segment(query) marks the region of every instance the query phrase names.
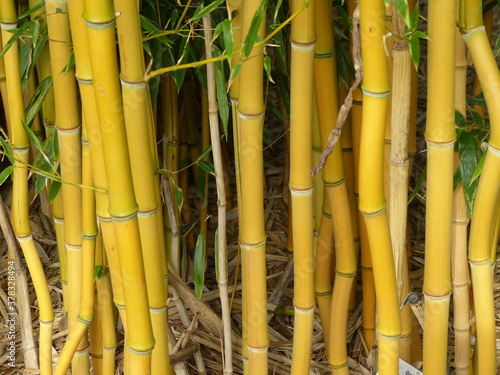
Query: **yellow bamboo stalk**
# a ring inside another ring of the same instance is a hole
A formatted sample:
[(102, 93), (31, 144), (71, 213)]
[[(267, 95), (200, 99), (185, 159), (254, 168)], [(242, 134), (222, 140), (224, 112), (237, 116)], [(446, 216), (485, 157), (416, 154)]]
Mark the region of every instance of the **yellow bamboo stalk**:
[[(28, 137), (22, 125), (24, 118), (24, 107), (19, 67), (19, 54), (17, 40), (6, 53), (4, 58), (9, 107), (11, 129), (10, 138), (15, 158), (13, 176), (13, 190), (11, 214), (11, 219), (14, 231), (23, 251), (36, 292), (39, 307), (40, 333), (39, 339), (40, 347), (39, 357), (40, 361), (40, 373), (44, 375), (52, 373), (52, 328), (54, 317), (50, 294), (42, 265), (33, 240), (29, 219), (28, 194), (28, 170), (26, 166), (29, 156), (29, 142)], [(17, 15), (15, 6), (13, 1), (1, 1), (0, 6), (0, 23), (3, 47), (7, 44), (13, 35), (10, 31), (17, 27)]]
[(454, 123), (454, 87), (456, 3), (452, 0), (435, 2), (429, 4), (428, 81), (428, 94), (427, 98), (428, 108), (425, 137), (427, 142), (427, 188), (425, 269), (423, 290), (425, 307), (424, 326), (424, 346), (423, 360), (425, 375), (446, 374), (447, 369), (448, 315), (451, 289), (450, 260), (453, 184), (453, 152), (455, 136)]
[(104, 162), (108, 178), (109, 192), (109, 210), (115, 232), (120, 234), (116, 238), (121, 271), (125, 304), (127, 309), (126, 324), (129, 361), (127, 371), (132, 374), (145, 374), (150, 372), (151, 364), (151, 352), (154, 346), (154, 341), (148, 305), (146, 282), (137, 215), (138, 208), (135, 197), (123, 114), (123, 107), (120, 89), (117, 59), (114, 48), (115, 42), (115, 15), (112, 1), (93, 2), (85, 0), (83, 16), (86, 22), (89, 40), (91, 64), (104, 153)]
[[(340, 141), (342, 148), (342, 157), (344, 166), (344, 170), (351, 217), (351, 224), (354, 243), (354, 250), (357, 264), (360, 254), (360, 238), (358, 216), (359, 212), (355, 192), (355, 177), (354, 160), (352, 126), (351, 117), (349, 114), (343, 126)], [(350, 318), (357, 307), (357, 290), (356, 285), (359, 278), (357, 273), (354, 279), (349, 302), (348, 318)], [(339, 88), (339, 105), (344, 103), (348, 89), (343, 83), (340, 83)]]
[[(239, 75), (239, 100), (237, 109), (238, 115), (239, 176), (241, 192), (239, 198), (241, 207), (240, 212), (240, 230), (239, 239), (242, 257), (243, 298), (246, 304), (243, 324), (245, 328), (248, 363), (248, 370), (250, 374), (265, 374), (268, 370), (267, 352), (268, 344), (267, 318), (266, 265), (265, 255), (266, 249), (266, 235), (264, 225), (263, 189), (264, 184), (262, 143), (263, 123), (265, 109), (263, 99), (263, 46), (256, 46), (252, 50), (248, 59), (243, 62)], [(248, 34), (253, 17), (261, 2), (257, 0), (242, 2), (242, 38)], [(264, 21), (259, 28), (258, 34), (262, 39), (264, 35)]]
[[(73, 361), (72, 373), (84, 370), (88, 363), (89, 347), (88, 343), (84, 346), (80, 348), (83, 336), (85, 338), (88, 327), (93, 319), (94, 309), (94, 284), (95, 246), (98, 229), (95, 213), (95, 194), (93, 190), (86, 188), (82, 190), (82, 222), (83, 236), (81, 260), (81, 290), (77, 320), (74, 322), (56, 367), (55, 374), (65, 375), (74, 356), (80, 357), (81, 362)], [(89, 187), (93, 187), (91, 162), (86, 131), (84, 125), (82, 133), (82, 185)], [(74, 368), (77, 366), (82, 366), (79, 368)], [(85, 358), (87, 363), (83, 361)]]
[[(331, 207), (333, 230), (335, 242), (336, 274), (330, 310), (329, 346), (328, 356), (334, 374), (348, 374), (346, 338), (348, 310), (353, 282), (357, 270), (352, 229), (351, 213), (344, 171), (341, 144), (337, 144), (323, 171), (323, 180)], [(321, 141), (323, 150), (327, 147), (328, 137), (337, 122), (338, 104), (338, 94), (337, 90), (333, 30), (331, 22), (332, 16), (332, 10), (331, 3), (327, 1), (316, 1), (316, 26), (317, 42), (315, 48), (315, 85), (318, 111), (321, 133)]]
[[(99, 120), (95, 97), (90, 63), (89, 48), (86, 26), (81, 16), (83, 12), (83, 0), (71, 0), (68, 7), (73, 38), (75, 42), (74, 47), (76, 70), (75, 75), (78, 81), (82, 103), (82, 111), (85, 123), (91, 159), (93, 184), (98, 189), (95, 193), (96, 203), (95, 212), (99, 220), (102, 242), (98, 242), (96, 249), (102, 253), (102, 245), (106, 248), (107, 259), (109, 263), (109, 271), (104, 273), (103, 281), (97, 280), (98, 292), (100, 296), (98, 303), (102, 318), (103, 342), (98, 344), (103, 346), (103, 373), (108, 374), (114, 369), (115, 361), (116, 337), (114, 333), (114, 320), (112, 316), (110, 303), (113, 298), (122, 320), (126, 325), (125, 305), (122, 281), (115, 234), (112, 225), (112, 220), (108, 210), (109, 201), (108, 190), (108, 185), (105, 167), (103, 164), (104, 156), (102, 139), (99, 127)], [(96, 256), (98, 266), (103, 264), (102, 257), (99, 252)], [(111, 277), (112, 293), (108, 282)], [(124, 358), (128, 361), (128, 354)]]
[(162, 262), (158, 262), (165, 250), (163, 236), (160, 230), (163, 219), (159, 199), (159, 181), (155, 171), (158, 167), (150, 145), (156, 145), (153, 135), (153, 121), (148, 86), (144, 81), (145, 65), (142, 49), (142, 40), (138, 5), (136, 1), (122, 0), (114, 0), (115, 10), (121, 15), (117, 20), (117, 28), (120, 51), (122, 93), (123, 97), (125, 122), (131, 159), (132, 175), (139, 208), (138, 216), (144, 264), (147, 270), (146, 277), (151, 318), (156, 345), (152, 354), (152, 374), (171, 374), (168, 352), (168, 319), (166, 302), (167, 294), (163, 280), (164, 276)]
[[(360, 258), (361, 268), (362, 290), (363, 309), (362, 314), (362, 331), (364, 340), (367, 348), (371, 349), (375, 342), (375, 289), (373, 277), (373, 269), (371, 261), (370, 250), (365, 221), (361, 211), (357, 210), (359, 226), (359, 238), (361, 254)], [(353, 104), (350, 115), (351, 122), (354, 170), (354, 194), (358, 202), (359, 194), (359, 166), (360, 146), (363, 96), (359, 87), (353, 93)], [(355, 11), (357, 4), (354, 0), (347, 1), (348, 13), (353, 19), (353, 25), (359, 25), (359, 12)], [(354, 49), (352, 36), (350, 40), (351, 49)]]
[(401, 323), (392, 250), (387, 213), (385, 209), (383, 170), (384, 131), (389, 87), (387, 60), (382, 42), (385, 31), (385, 7), (383, 1), (373, 1), (361, 0), (360, 8), (361, 50), (364, 62), (363, 95), (363, 108), (360, 153), (359, 178), (359, 207), (364, 216), (371, 250), (374, 277), (378, 306), (378, 324), (377, 328), (379, 345), (378, 360), (379, 374), (398, 374), (398, 340), (401, 333)]
[(491, 50), (488, 38), (482, 20), (482, 3), (478, 1), (461, 2), (459, 6), (459, 24), (469, 51), (472, 57), (485, 96), (490, 118), (490, 135), (489, 146), (484, 164), (474, 205), (471, 224), (469, 247), (469, 261), (471, 268), (477, 336), (477, 369), (479, 374), (495, 373), (496, 359), (495, 314), (493, 300), (493, 282), (491, 268), (491, 252), (492, 242), (498, 242), (494, 236), (497, 229), (498, 204), (499, 192), (497, 183), (500, 176), (499, 162), (500, 158), (500, 110), (496, 104), (500, 98), (500, 72)]
[[(452, 281), (454, 312), (455, 348), (455, 366), (457, 375), (469, 375), (471, 354), (470, 335), (469, 278), (467, 259), (467, 227), (468, 225), (466, 203), (462, 182), (453, 192), (453, 211), (452, 234), (451, 251), (452, 249)], [(456, 47), (455, 92), (455, 108), (465, 116), (466, 114), (466, 76), (468, 65), (466, 57), (465, 43), (457, 28), (456, 33)], [(455, 150), (454, 161), (454, 167), (459, 168), (459, 157), (458, 150)]]
[[(46, 4), (48, 30), (55, 104), (55, 124), (57, 131), (60, 152), (61, 174), (63, 178), (78, 184), (82, 182), (81, 149), (81, 129), (74, 68), (64, 70), (70, 60), (72, 43), (71, 35), (68, 31), (69, 27), (68, 7), (66, 0), (48, 0)], [(81, 296), (82, 267), (82, 193), (79, 187), (71, 184), (63, 184), (61, 189), (63, 194), (65, 225), (65, 231), (64, 236), (68, 261), (68, 314), (69, 332), (71, 333), (77, 321)], [(73, 363), (73, 372), (80, 374), (88, 374), (90, 370), (88, 358), (88, 342), (87, 337), (80, 334), (79, 337), (83, 337), (78, 346)], [(61, 361), (60, 369), (64, 368), (65, 361)], [(78, 329), (86, 330), (87, 325)]]
[(304, 9), (292, 22), (291, 34), (290, 113), (290, 178), (289, 187), (291, 192), (294, 257), (294, 301), (295, 315), (293, 353), (291, 374), (303, 374), (309, 372), (313, 320), (315, 304), (313, 278), (314, 269), (313, 238), (313, 183), (310, 171), (312, 161), (310, 152), (305, 151), (310, 149), (312, 142), (312, 103), (313, 89), (314, 47), (315, 42), (314, 9), (313, 3), (300, 0), (291, 1), (291, 13)]

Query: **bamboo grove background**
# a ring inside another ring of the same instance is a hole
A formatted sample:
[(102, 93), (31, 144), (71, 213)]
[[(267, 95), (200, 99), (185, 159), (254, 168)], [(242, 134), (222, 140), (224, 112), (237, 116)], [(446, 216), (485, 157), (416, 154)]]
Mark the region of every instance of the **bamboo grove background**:
[(498, 278), (495, 266), (500, 224), (500, 97), (498, 1), (468, 0), (413, 1), (247, 0), (183, 1), (123, 0), (1, 0), (0, 90), (2, 103), (0, 222), (3, 234), (0, 247), (1, 315), (0, 366), (2, 373), (92, 374), (263, 374), (272, 373), (397, 374), (401, 358), (427, 374), (496, 374), (498, 366), (496, 329)]

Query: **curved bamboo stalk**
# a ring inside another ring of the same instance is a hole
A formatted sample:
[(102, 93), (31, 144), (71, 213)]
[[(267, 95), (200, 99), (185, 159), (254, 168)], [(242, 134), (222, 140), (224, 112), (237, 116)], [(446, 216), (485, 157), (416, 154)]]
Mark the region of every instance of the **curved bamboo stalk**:
[(372, 258), (374, 278), (378, 304), (378, 324), (377, 328), (379, 345), (378, 362), (379, 374), (398, 374), (398, 340), (401, 333), (401, 323), (392, 250), (387, 213), (385, 209), (383, 170), (384, 131), (389, 87), (387, 60), (382, 42), (385, 31), (385, 7), (383, 1), (375, 1), (361, 0), (360, 5), (360, 26), (362, 42), (361, 49), (364, 63), (363, 94), (363, 108), (360, 153), (359, 178), (359, 207), (364, 216), (366, 225)]
[[(261, 45), (253, 48), (247, 60), (243, 62), (239, 73), (240, 81), (238, 112), (239, 156), (238, 160), (241, 192), (239, 198), (241, 207), (240, 212), (240, 233), (239, 238), (242, 255), (242, 267), (243, 297), (246, 308), (244, 324), (246, 332), (246, 341), (248, 353), (248, 370), (250, 374), (265, 374), (268, 370), (267, 350), (268, 346), (267, 317), (266, 264), (265, 258), (266, 246), (266, 235), (264, 225), (263, 189), (264, 183), (262, 142), (263, 122), (265, 110), (263, 100), (263, 49)], [(261, 2), (257, 0), (243, 2), (242, 9), (242, 36), (247, 36), (254, 15), (258, 10)], [(263, 39), (264, 31), (264, 21), (259, 28), (258, 35)]]
[[(26, 166), (29, 156), (29, 140), (22, 124), (24, 120), (24, 107), (19, 67), (19, 54), (17, 42), (14, 43), (4, 56), (7, 90), (8, 94), (11, 129), (10, 137), (15, 158), (13, 176), (13, 190), (11, 218), (14, 231), (23, 251), (35, 289), (39, 305), (40, 333), (39, 341), (40, 345), (39, 357), (40, 361), (40, 373), (44, 375), (52, 373), (52, 328), (54, 317), (50, 294), (42, 265), (33, 240), (29, 219), (28, 194), (28, 170)], [(16, 9), (13, 1), (2, 1), (0, 5), (0, 23), (3, 47), (7, 44), (13, 35), (10, 31), (17, 27), (17, 18)]]
[(485, 96), (490, 118), (490, 136), (489, 145), (474, 205), (472, 217), (469, 247), (469, 261), (471, 268), (474, 297), (474, 308), (476, 315), (477, 343), (477, 354), (478, 374), (495, 373), (496, 359), (495, 316), (493, 298), (491, 263), (491, 242), (497, 242), (497, 238), (493, 238), (497, 228), (498, 202), (499, 194), (498, 181), (500, 177), (500, 109), (496, 104), (500, 99), (500, 71), (492, 53), (490, 45), (482, 21), (482, 3), (478, 1), (461, 2), (459, 21), (469, 51), (472, 57)]
[[(333, 232), (335, 243), (336, 273), (330, 310), (330, 326), (328, 339), (329, 343), (328, 359), (334, 374), (348, 374), (346, 338), (347, 330), (347, 319), (352, 286), (357, 269), (352, 228), (351, 213), (345, 180), (341, 145), (339, 144), (334, 149), (323, 170), (323, 180), (331, 207), (332, 216)], [(320, 124), (322, 149), (326, 149), (329, 135), (337, 122), (338, 104), (338, 94), (337, 90), (333, 30), (331, 22), (332, 16), (331, 2), (319, 0), (316, 4), (316, 28), (317, 40), (315, 48), (315, 85), (319, 120)]]
[[(61, 173), (62, 178), (80, 184), (82, 180), (81, 127), (74, 68), (64, 69), (70, 60), (72, 43), (69, 27), (68, 6), (66, 0), (48, 0), (46, 4), (48, 31), (55, 104), (55, 121), (60, 151)], [(82, 267), (82, 192), (80, 188), (74, 185), (62, 184), (65, 230), (64, 236), (68, 265), (68, 319), (70, 336), (76, 324), (79, 313), (81, 295)], [(73, 362), (73, 371), (77, 374), (88, 374), (90, 370), (88, 358), (88, 338), (79, 333), (80, 340)], [(57, 371), (65, 372), (65, 364), (66, 352)], [(87, 325), (74, 329), (86, 331)], [(93, 263), (90, 268), (92, 276)], [(68, 357), (73, 357), (72, 352)]]
[[(103, 346), (103, 355), (102, 368), (104, 374), (110, 374), (115, 365), (116, 336), (114, 330), (114, 319), (110, 303), (113, 299), (125, 326), (126, 320), (122, 281), (115, 234), (112, 226), (111, 217), (108, 211), (109, 203), (108, 191), (108, 185), (105, 167), (102, 162), (104, 158), (103, 144), (99, 127), (99, 120), (95, 97), (90, 63), (89, 46), (86, 27), (82, 16), (84, 4), (82, 0), (71, 0), (68, 5), (71, 29), (73, 30), (74, 48), (76, 70), (75, 75), (78, 81), (82, 103), (82, 111), (86, 129), (91, 160), (93, 185), (98, 189), (95, 193), (95, 212), (99, 220), (99, 225), (101, 233), (101, 239), (96, 246), (96, 265), (102, 265), (105, 270), (102, 277), (96, 281), (99, 296), (98, 305), (101, 314), (102, 340), (99, 344)], [(104, 245), (106, 248), (107, 262), (104, 262), (102, 252)], [(113, 291), (111, 293), (110, 277)], [(128, 354), (124, 358), (128, 361)], [(105, 268), (109, 263), (109, 268)]]
[(424, 351), (423, 355), (424, 373), (431, 375), (436, 374), (446, 374), (447, 369), (448, 315), (451, 290), (450, 261), (453, 188), (453, 153), (455, 137), (454, 122), (454, 87), (456, 3), (452, 0), (429, 3), (429, 21), (428, 66), (427, 125), (425, 135), (427, 146), (427, 196), (426, 219), (426, 243), (424, 281), (423, 291), (425, 304), (424, 327)]
[[(81, 357), (81, 363), (85, 358), (88, 363), (89, 347), (89, 343), (81, 349), (82, 338), (86, 338), (85, 334), (93, 318), (94, 312), (94, 284), (95, 246), (98, 231), (95, 213), (95, 194), (93, 190), (89, 189), (82, 189), (82, 220), (83, 236), (81, 260), (81, 289), (78, 315), (76, 320), (73, 325), (58, 361), (54, 374), (65, 375), (75, 354), (77, 358)], [(89, 187), (93, 187), (92, 172), (87, 136), (84, 125), (82, 133), (82, 184)], [(86, 363), (81, 364), (73, 362), (72, 373), (76, 372), (85, 371)], [(77, 366), (81, 366), (81, 368), (74, 368)]]
[[(360, 258), (361, 268), (362, 290), (363, 309), (362, 314), (362, 332), (366, 346), (370, 351), (375, 342), (375, 313), (376, 309), (375, 300), (375, 289), (373, 277), (373, 269), (371, 260), (369, 244), (364, 217), (358, 208), (359, 238), (361, 254)], [(360, 146), (363, 96), (359, 87), (353, 93), (353, 105), (351, 109), (351, 120), (352, 138), (354, 169), (354, 194), (358, 202), (359, 192), (359, 168)], [(348, 13), (353, 18), (353, 27), (359, 27), (359, 13), (355, 9), (358, 3), (353, 0), (347, 1)], [(353, 49), (360, 47), (354, 45), (354, 37), (350, 37), (350, 42), (352, 55), (358, 52)]]
[(94, 87), (104, 152), (104, 160), (109, 188), (109, 213), (112, 218), (115, 232), (121, 234), (116, 237), (121, 270), (124, 296), (127, 312), (126, 317), (127, 321), (126, 326), (128, 347), (126, 352), (129, 357), (128, 372), (135, 374), (145, 374), (150, 372), (151, 364), (151, 353), (154, 346), (154, 341), (148, 305), (148, 298), (145, 284), (146, 280), (137, 214), (138, 208), (135, 197), (123, 113), (123, 106), (120, 91), (117, 58), (115, 54), (115, 35), (114, 31), (115, 17), (112, 1), (103, 1), (99, 2), (85, 1), (83, 16), (86, 22), (89, 41), (91, 66), (94, 80)]

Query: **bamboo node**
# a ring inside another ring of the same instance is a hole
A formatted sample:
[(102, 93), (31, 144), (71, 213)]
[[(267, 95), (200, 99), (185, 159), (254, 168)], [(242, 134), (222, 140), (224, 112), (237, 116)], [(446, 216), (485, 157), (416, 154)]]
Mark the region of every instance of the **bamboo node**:
[(81, 124), (79, 124), (75, 127), (71, 128), (62, 128), (56, 125), (56, 130), (57, 128), (58, 133), (69, 134), (75, 133), (79, 132), (81, 128)]
[(484, 25), (480, 25), (482, 26), (475, 27), (471, 29), (467, 30), (467, 32), (463, 33), (463, 37), (465, 41), (466, 40), (472, 35), (476, 33), (481, 31), (485, 32), (485, 28)]
[(324, 186), (331, 188), (339, 186), (343, 184), (344, 184), (345, 180), (346, 180), (344, 176), (342, 179), (336, 182), (329, 183), (325, 182), (324, 181)]
[(427, 292), (423, 292), (423, 295), (425, 299), (433, 300), (438, 301), (445, 301), (450, 299), (452, 293), (450, 292), (444, 295), (436, 296), (431, 295), (426, 293)]
[(133, 353), (139, 355), (146, 355), (144, 356), (151, 354), (153, 350), (153, 348), (144, 350), (140, 350), (134, 349), (133, 348), (129, 346), (129, 350)]
[(321, 59), (330, 58), (336, 55), (334, 51), (331, 51), (327, 53), (315, 53), (314, 56), (315, 59)]
[(108, 22), (100, 23), (93, 22), (88, 20), (84, 20), (85, 23), (87, 27), (95, 29), (106, 29), (112, 27), (114, 28), (115, 26), (115, 19), (112, 20)]
[(146, 87), (146, 82), (144, 81), (133, 82), (124, 80), (125, 79), (120, 78), (120, 81), (122, 85), (123, 86), (131, 88), (135, 88), (142, 89), (145, 87)]
[(265, 246), (266, 242), (266, 240), (263, 241), (259, 243), (253, 244), (252, 244), (241, 242), (241, 241), (239, 242), (240, 246), (246, 250), (250, 250), (261, 247), (261, 246)]
[(302, 43), (291, 40), (290, 42), (292, 47), (293, 48), (305, 50), (309, 50), (314, 49), (316, 41), (315, 40), (310, 42)]
[(337, 365), (329, 364), (329, 367), (333, 370), (337, 369), (341, 369), (347, 366), (348, 365), (348, 361), (345, 361), (345, 362), (339, 365)]
[(363, 95), (375, 98), (386, 98), (389, 96), (390, 92), (390, 89), (389, 91), (379, 92), (374, 92), (366, 90), (365, 91), (362, 87), (361, 90), (363, 94)]
[(289, 186), (290, 192), (291, 190), (292, 195), (308, 195), (308, 194), (312, 193), (313, 187), (312, 187), (305, 189), (297, 189)]
[(386, 209), (385, 204), (384, 207), (377, 211), (371, 213), (365, 212), (360, 210), (363, 215), (363, 216), (368, 218), (371, 217), (375, 217), (381, 215)]
[[(267, 345), (264, 347), (260, 348), (252, 347), (248, 345), (247, 344), (247, 349), (252, 352), (257, 353), (267, 352), (268, 350), (268, 345)], [(248, 359), (247, 360), (248, 362)]]
[(315, 292), (315, 295), (317, 298), (332, 295), (333, 289), (330, 289), (330, 290), (323, 292)]
[(477, 259), (472, 260), (474, 259), (469, 258), (469, 263), (471, 267), (478, 267), (483, 265), (488, 264), (491, 262), (491, 258), (479, 259), (475, 260)]
[(137, 211), (137, 216), (143, 218), (150, 217), (156, 215), (158, 211), (158, 207), (151, 210), (145, 211)]
[(263, 112), (256, 114), (246, 114), (238, 110), (237, 109), (238, 115), (238, 116), (243, 119), (255, 119), (255, 120), (263, 118), (265, 114), (265, 112)]
[(87, 319), (81, 318), (79, 315), (77, 318), (77, 321), (83, 324), (89, 326), (92, 321), (92, 319)]

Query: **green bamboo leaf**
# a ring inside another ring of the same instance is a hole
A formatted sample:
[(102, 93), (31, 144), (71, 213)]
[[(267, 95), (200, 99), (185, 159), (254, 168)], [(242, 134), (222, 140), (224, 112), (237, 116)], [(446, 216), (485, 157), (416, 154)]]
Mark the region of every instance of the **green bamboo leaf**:
[(195, 249), (194, 268), (194, 273), (195, 293), (197, 298), (201, 299), (203, 291), (205, 276), (205, 268), (206, 246), (205, 235), (201, 232), (198, 236)]
[(466, 128), (467, 126), (467, 122), (466, 118), (460, 111), (456, 110), (455, 111), (455, 123), (458, 127), (462, 128)]
[(413, 12), (411, 12), (410, 17), (410, 24), (409, 26), (410, 30), (414, 31), (418, 29), (419, 19), (419, 4), (418, 1)]
[(408, 2), (407, 0), (395, 0), (395, 4), (397, 9), (405, 23), (409, 28), (411, 27), (411, 23), (409, 7)]
[(484, 163), (486, 157), (487, 151), (485, 152), (483, 152), (480, 159), (477, 164), (476, 168), (475, 168), (471, 178), (471, 184), (475, 182), (479, 177), (481, 174), (483, 169)]
[(5, 139), (0, 135), (0, 144), (1, 144), (5, 154), (6, 154), (9, 159), (11, 163), (14, 163), (14, 155), (11, 147)]
[(182, 209), (184, 199), (184, 195), (182, 189), (178, 186), (177, 185), (175, 192), (175, 198), (177, 206), (179, 211)]
[(421, 39), (430, 40), (430, 39), (426, 33), (421, 31), (415, 30), (417, 31), (413, 31), (412, 34), (413, 35)]
[(473, 205), (478, 186), (478, 181), (472, 183), (472, 177), (477, 165), (476, 151), (478, 144), (477, 140), (474, 136), (467, 132), (465, 132), (460, 138), (458, 142), (459, 149), (460, 163), (459, 167), (468, 208), (468, 214), (469, 218), (472, 211)]
[(37, 113), (41, 110), (43, 102), (46, 96), (52, 87), (52, 78), (53, 77), (49, 76), (39, 83), (36, 90), (27, 107), (26, 112), (26, 124), (31, 125), (32, 122)]
[(46, 1), (42, 0), (19, 16), (19, 20), (23, 19), (23, 18), (27, 17), (37, 11), (41, 9), (45, 6), (45, 2)]
[(474, 123), (481, 128), (485, 128), (486, 126), (483, 117), (478, 112), (471, 108), (469, 108), (469, 110), (470, 112)]
[(200, 169), (198, 173), (198, 194), (200, 201), (201, 205), (205, 203), (206, 196), (205, 192), (208, 181), (207, 176), (207, 172), (201, 168)]
[(4, 183), (11, 174), (14, 168), (11, 164), (10, 166), (6, 167), (0, 174), (0, 186)]
[(200, 160), (197, 163), (200, 168), (201, 169), (210, 174), (214, 176), (215, 176), (215, 170), (213, 165), (212, 162)]
[(5, 54), (10, 48), (19, 38), (22, 35), (30, 28), (33, 22), (34, 21), (29, 21), (24, 24), (14, 32), (13, 36), (9, 39), (5, 46), (0, 54), (0, 58), (4, 57)]
[(206, 155), (207, 156), (212, 150), (212, 146), (210, 144), (199, 156), (197, 159), (197, 161), (200, 161), (204, 159)]
[(35, 68), (39, 58), (40, 54), (44, 47), (47, 40), (47, 36), (48, 30), (46, 25), (45, 27), (41, 29), (39, 36), (39, 41), (35, 44), (34, 45), (31, 62), (27, 75), (26, 80), (26, 84), (23, 79), (23, 87), (25, 87), (29, 78), (30, 78)]
[[(20, 72), (23, 83), (27, 84), (27, 75), (29, 68), (31, 57), (31, 49), (32, 51), (31, 45), (27, 43), (24, 43), (20, 45), (19, 50)], [(25, 89), (25, 85), (24, 84), (23, 89), (24, 90)]]
[(98, 279), (101, 279), (105, 274), (105, 270), (104, 266), (100, 265), (98, 265), (94, 267), (93, 278), (94, 281)]
[(283, 0), (278, 0), (276, 5), (273, 19), (273, 22), (276, 23), (276, 20), (278, 16), (279, 11), (281, 7), (282, 3)]
[(234, 52), (234, 37), (233, 32), (232, 21), (228, 19), (226, 19), (221, 23), (222, 25), (223, 30), (224, 48), (225, 48), (228, 59), (229, 64), (231, 64), (231, 60)]
[(500, 53), (500, 35), (499, 35), (496, 40), (495, 46), (493, 52), (494, 56), (497, 57)]
[(61, 187), (61, 183), (62, 182), (53, 180), (51, 184), (51, 187), (48, 196), (48, 204), (51, 204), (54, 200), (59, 192), (59, 191)]
[(40, 30), (40, 24), (38, 20), (34, 20), (33, 30), (32, 37), (32, 44), (34, 48), (37, 44)]
[(63, 69), (61, 72), (61, 73), (66, 74), (75, 66), (75, 58), (73, 50), (71, 52), (70, 59), (68, 63)]
[(192, 22), (195, 23), (199, 21), (202, 17), (208, 14), (214, 10), (221, 4), (225, 1), (223, 0), (216, 0), (206, 7), (200, 7), (196, 10), (194, 15), (192, 17), (188, 22)]
[(215, 70), (216, 90), (218, 107), (219, 113), (222, 123), (225, 135), (228, 131), (229, 115), (229, 107), (228, 94), (226, 90), (226, 80), (225, 75), (224, 66), (223, 62), (217, 62), (214, 64)]
[(425, 166), (423, 168), (416, 183), (416, 185), (414, 189), (410, 195), (408, 200), (408, 204), (412, 203), (411, 202), (418, 193), (420, 190), (426, 178), (427, 170), (427, 165), (423, 165)]
[(265, 56), (263, 62), (265, 71), (270, 82), (275, 83), (271, 75), (271, 60), (270, 56)]
[(228, 83), (228, 88), (230, 87), (232, 82), (233, 82), (241, 68), (242, 64), (241, 62), (235, 65), (236, 66), (231, 67), (230, 79)]
[(260, 5), (253, 17), (248, 33), (243, 41), (241, 50), (240, 55), (241, 61), (245, 61), (250, 54), (254, 46), (255, 42), (259, 39), (258, 32), (261, 26), (263, 17), (267, 4), (268, 0), (262, 0)]
[(474, 97), (468, 96), (466, 100), (466, 101), (469, 106), (474, 106), (472, 105), (486, 107), (486, 103), (483, 91), (476, 96)]
[(409, 41), (409, 48), (412, 61), (416, 70), (418, 70), (418, 68), (420, 57), (420, 41), (419, 37), (412, 33), (409, 38), (408, 43)]
[(31, 128), (23, 121), (22, 122), (23, 128), (24, 128), (26, 132), (28, 137), (32, 143), (33, 143), (37, 150), (42, 151), (42, 146), (40, 142), (36, 136)]
[(339, 14), (342, 20), (342, 25), (348, 29), (350, 33), (351, 31), (352, 33), (352, 24), (350, 19), (348, 15), (343, 6), (339, 5), (338, 5), (335, 7)]
[(215, 267), (216, 277), (216, 281), (219, 282), (219, 246), (218, 227), (215, 232), (214, 238), (215, 244), (214, 243), (215, 253)]

